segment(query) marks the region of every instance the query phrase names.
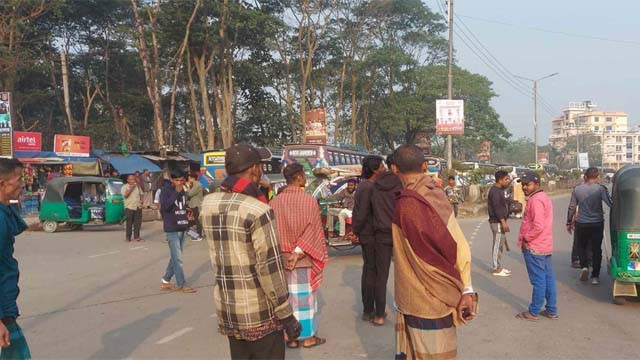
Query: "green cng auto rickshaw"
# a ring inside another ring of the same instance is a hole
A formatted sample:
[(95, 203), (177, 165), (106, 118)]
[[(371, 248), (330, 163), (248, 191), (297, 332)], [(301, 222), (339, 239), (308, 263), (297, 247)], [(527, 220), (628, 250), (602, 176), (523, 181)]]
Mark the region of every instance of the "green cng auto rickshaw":
[(612, 254), (609, 265), (609, 271), (614, 281), (613, 292), (614, 302), (621, 303), (628, 297), (637, 297), (640, 280), (640, 165), (627, 165), (614, 174), (612, 195), (613, 205), (610, 215), (610, 234)]
[(50, 233), (55, 232), (59, 223), (66, 223), (74, 230), (81, 229), (83, 224), (115, 224), (120, 223), (125, 219), (124, 200), (120, 192), (123, 183), (120, 179), (83, 176), (73, 176), (71, 177), (60, 177), (53, 179), (47, 184), (39, 216), (44, 231)]

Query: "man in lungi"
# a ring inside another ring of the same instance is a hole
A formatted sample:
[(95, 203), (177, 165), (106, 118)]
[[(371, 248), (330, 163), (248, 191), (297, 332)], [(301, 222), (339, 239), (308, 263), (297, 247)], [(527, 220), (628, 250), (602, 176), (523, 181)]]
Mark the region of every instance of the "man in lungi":
[(475, 306), (477, 299), (471, 284), (471, 253), (467, 242), (442, 189), (438, 188), (433, 178), (425, 173), (426, 163), (422, 150), (414, 145), (404, 145), (396, 149), (393, 156), (404, 188), (397, 199), (392, 229), (395, 279), (395, 301), (397, 309), (396, 336), (396, 359), (454, 359), (457, 354), (456, 326), (469, 322), (475, 315)]
[(291, 340), (286, 343), (289, 348), (298, 348), (301, 342), (302, 347), (309, 348), (326, 343), (326, 339), (317, 336), (318, 325), (317, 310), (317, 291), (322, 282), (322, 270), (327, 262), (328, 258), (319, 206), (314, 197), (304, 191), (306, 180), (304, 169), (298, 162), (284, 168), (283, 174), (287, 182), (287, 187), (272, 200), (270, 204), (274, 211), (278, 233), (280, 248), (285, 263), (286, 275), (290, 297), (289, 301), (293, 309), (293, 313), (302, 326), (302, 331), (299, 337), (299, 341)]

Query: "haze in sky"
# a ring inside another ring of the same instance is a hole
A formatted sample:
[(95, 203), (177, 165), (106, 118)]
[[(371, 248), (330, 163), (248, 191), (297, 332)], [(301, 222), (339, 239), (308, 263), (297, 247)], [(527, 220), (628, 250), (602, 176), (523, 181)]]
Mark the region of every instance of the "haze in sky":
[[(533, 99), (524, 92), (532, 93), (532, 83), (514, 78), (512, 74), (534, 79), (558, 72), (556, 76), (540, 81), (538, 89), (543, 102), (538, 108), (539, 144), (546, 144), (551, 131), (551, 119), (572, 101), (591, 100), (602, 111), (623, 111), (629, 115), (629, 124), (633, 126), (640, 124), (640, 73), (638, 69), (640, 56), (640, 1), (560, 0), (538, 0), (534, 1), (514, 0), (454, 0), (455, 27), (454, 42), (457, 63), (470, 71), (484, 75), (492, 81), (495, 92), (499, 95), (492, 103), (514, 138), (525, 136), (533, 139)], [(434, 12), (440, 12), (439, 2), (444, 7), (444, 0), (423, 0)], [(483, 61), (470, 48), (480, 55), (478, 41), (490, 52)], [(500, 70), (493, 70), (485, 62)]]

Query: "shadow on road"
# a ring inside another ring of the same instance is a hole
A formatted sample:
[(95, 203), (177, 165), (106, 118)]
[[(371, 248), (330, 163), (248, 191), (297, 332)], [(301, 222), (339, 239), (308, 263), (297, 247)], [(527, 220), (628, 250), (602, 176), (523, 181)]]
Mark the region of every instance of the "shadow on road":
[(175, 314), (179, 308), (173, 307), (154, 313), (119, 328), (106, 333), (102, 337), (102, 348), (88, 358), (95, 359), (119, 359), (128, 358), (136, 349), (143, 342), (155, 331), (160, 327), (163, 322)]
[(499, 299), (505, 303), (510, 305), (513, 309), (519, 312), (528, 308), (529, 301), (528, 300), (515, 295), (504, 287), (499, 285), (491, 278), (484, 274), (489, 274), (493, 271), (486, 263), (476, 257), (472, 257), (472, 261), (475, 268), (472, 275), (473, 281), (473, 287), (476, 289), (480, 289), (489, 294)]

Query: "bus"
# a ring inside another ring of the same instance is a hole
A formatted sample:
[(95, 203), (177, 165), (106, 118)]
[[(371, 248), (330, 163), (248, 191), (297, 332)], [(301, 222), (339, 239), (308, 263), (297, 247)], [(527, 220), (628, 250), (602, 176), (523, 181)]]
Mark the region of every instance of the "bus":
[(447, 170), (447, 160), (429, 155), (425, 155), (425, 159), (427, 163), (427, 174), (437, 178), (442, 178), (443, 173)]
[(328, 145), (322, 145), (306, 144), (304, 145), (288, 145), (284, 147), (283, 154), (283, 167), (296, 162), (302, 164), (308, 176), (311, 177), (313, 169), (321, 167), (326, 167), (341, 172), (349, 173), (357, 175), (361, 175), (361, 167), (363, 158), (369, 153), (345, 149)]
[[(218, 186), (226, 176), (225, 163), (225, 150), (210, 150), (202, 153), (201, 167), (200, 172), (201, 172), (200, 181), (205, 189)], [(272, 155), (269, 161), (266, 161), (262, 163), (264, 177), (268, 180), (271, 185), (279, 187), (284, 183), (284, 179), (281, 173), (282, 167), (282, 156)]]

